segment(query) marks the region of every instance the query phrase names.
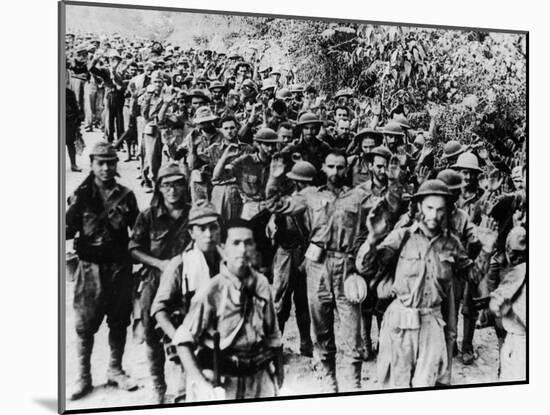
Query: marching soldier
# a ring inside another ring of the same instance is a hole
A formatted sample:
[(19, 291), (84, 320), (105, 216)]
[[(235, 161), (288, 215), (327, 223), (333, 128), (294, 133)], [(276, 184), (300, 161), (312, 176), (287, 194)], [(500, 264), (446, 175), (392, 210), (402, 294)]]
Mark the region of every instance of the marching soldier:
[(354, 273), (355, 268), (353, 259), (359, 246), (365, 238), (366, 206), (368, 195), (365, 191), (358, 188), (351, 189), (344, 184), (347, 171), (347, 158), (342, 151), (334, 149), (327, 154), (322, 167), (327, 177), (327, 185), (316, 188), (309, 187), (270, 206), (271, 211), (279, 214), (294, 215), (305, 212), (310, 223), (309, 236), (309, 245), (305, 253), (305, 266), (307, 277), (307, 291), (316, 349), (321, 365), (320, 369), (327, 381), (326, 391), (338, 393), (339, 387), (336, 376), (336, 348), (334, 328), (334, 311), (339, 313), (343, 343), (345, 380), (351, 384), (346, 386), (350, 389), (359, 389), (361, 385), (362, 350), (360, 305), (348, 300), (344, 292), (344, 281)]
[[(235, 219), (227, 224), (224, 240), (221, 247), (223, 262), (217, 275), (206, 282), (193, 298), (190, 309), (183, 323), (178, 329), (173, 341), (177, 346), (179, 356), (187, 374), (187, 401), (222, 399), (239, 399), (276, 396), (283, 379), (281, 336), (277, 323), (270, 286), (265, 276), (256, 272), (249, 264), (255, 253), (253, 231), (248, 222), (241, 219)], [(217, 387), (223, 388), (224, 396), (217, 395)]]
[(143, 326), (147, 352), (156, 403), (163, 403), (166, 390), (166, 385), (164, 373), (165, 356), (159, 333), (156, 327), (156, 322), (151, 315), (151, 306), (159, 285), (161, 274), (167, 267), (170, 259), (182, 252), (189, 240), (189, 234), (184, 230), (187, 220), (189, 197), (187, 193), (187, 182), (184, 175), (177, 164), (173, 163), (165, 166), (159, 170), (157, 186), (149, 208), (139, 214), (133, 230), (132, 238), (129, 244), (130, 255), (143, 266), (138, 273), (139, 278), (137, 290), (139, 306), (139, 315), (134, 316)]
[(473, 261), (469, 258), (457, 237), (442, 226), (446, 218), (450, 194), (447, 184), (439, 180), (429, 180), (424, 182), (412, 199), (412, 203), (417, 203), (420, 216), (410, 227), (393, 230), (384, 238), (387, 227), (384, 219), (372, 212), (367, 219), (368, 237), (359, 250), (355, 264), (360, 273), (368, 274), (369, 268), (384, 266), (396, 262), (392, 291), (395, 298), (385, 312), (380, 332), (379, 351), (377, 366), (379, 383), (386, 388), (413, 387), (424, 387), (450, 383), (451, 347), (450, 338), (445, 332), (445, 324), (454, 320), (453, 280), (461, 275), (477, 282), (481, 274), (488, 269), (489, 260), (495, 246), (497, 234), (493, 225), (488, 223), (488, 228), (478, 228), (478, 236), (483, 248), (472, 270)]
[(133, 226), (139, 212), (134, 194), (131, 190), (117, 183), (115, 179), (118, 158), (115, 150), (110, 143), (101, 141), (93, 147), (90, 154), (92, 172), (77, 189), (69, 201), (69, 206), (66, 213), (66, 240), (75, 239), (75, 247), (79, 260), (76, 276), (74, 299), (77, 339), (77, 352), (79, 375), (76, 387), (71, 396), (72, 400), (79, 399), (88, 394), (93, 390), (90, 368), (90, 361), (95, 335), (106, 315), (109, 328), (109, 344), (111, 352), (107, 376), (108, 382), (126, 390), (135, 390), (137, 386), (122, 369), (122, 360), (126, 339), (127, 327), (130, 323), (132, 284), (132, 263), (127, 249), (129, 240), (128, 232)]

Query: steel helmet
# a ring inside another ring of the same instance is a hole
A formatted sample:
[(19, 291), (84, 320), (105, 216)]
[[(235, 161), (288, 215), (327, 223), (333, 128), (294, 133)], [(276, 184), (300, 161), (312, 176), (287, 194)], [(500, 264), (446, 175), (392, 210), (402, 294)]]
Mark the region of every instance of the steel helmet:
[(286, 174), (287, 177), (293, 180), (309, 182), (313, 180), (317, 173), (317, 171), (314, 166), (310, 163), (306, 161), (297, 161), (292, 168), (291, 171)]
[(300, 116), (298, 121), (297, 124), (298, 127), (308, 124), (319, 124), (319, 125), (323, 123), (314, 113), (310, 112), (306, 112)]
[(408, 120), (407, 117), (401, 114), (395, 114), (392, 121), (393, 121), (397, 123), (402, 127), (400, 128), (410, 129), (410, 125)]
[(479, 166), (478, 158), (471, 152), (461, 153), (456, 162), (452, 167), (454, 169), (466, 169), (481, 172), (483, 171)]
[(377, 146), (367, 153), (367, 157), (374, 158), (374, 156), (379, 156), (384, 158), (388, 160), (388, 161), (391, 159), (392, 155), (391, 151), (386, 147), (384, 146)]
[(282, 140), (280, 139), (275, 131), (269, 128), (260, 128), (256, 133), (253, 138), (255, 141), (267, 143), (275, 143), (282, 142)]
[(438, 173), (436, 178), (444, 182), (448, 186), (449, 190), (460, 189), (463, 185), (463, 178), (461, 174), (456, 171), (452, 169), (445, 169)]
[(384, 127), (382, 131), (383, 133), (389, 135), (402, 136), (405, 134), (404, 133), (400, 124), (394, 120), (390, 120)]
[(425, 181), (419, 188), (417, 192), (412, 196), (412, 200), (415, 201), (426, 196), (433, 196), (431, 195), (448, 197), (452, 195), (449, 191), (449, 187), (442, 180), (436, 179)]
[(459, 141), (451, 140), (446, 143), (443, 148), (443, 153), (442, 158), (447, 158), (455, 156), (460, 154), (464, 152), (464, 148)]

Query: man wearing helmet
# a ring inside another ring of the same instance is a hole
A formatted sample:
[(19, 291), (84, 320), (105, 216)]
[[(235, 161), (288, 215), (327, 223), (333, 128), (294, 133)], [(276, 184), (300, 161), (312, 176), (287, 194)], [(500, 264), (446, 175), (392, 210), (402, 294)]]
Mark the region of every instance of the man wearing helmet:
[[(368, 194), (360, 188), (351, 188), (345, 185), (347, 170), (347, 159), (345, 153), (337, 149), (331, 149), (325, 157), (322, 168), (327, 177), (326, 185), (296, 193), (290, 197), (283, 197), (268, 207), (273, 212), (285, 215), (296, 215), (302, 213), (306, 215), (309, 233), (309, 245), (305, 253), (305, 268), (307, 276), (307, 293), (317, 356), (320, 361), (319, 369), (325, 381), (324, 392), (344, 391), (336, 377), (336, 347), (334, 327), (334, 314), (336, 310), (340, 317), (340, 327), (344, 341), (342, 345), (344, 360), (342, 368), (346, 382), (345, 390), (360, 390), (361, 384), (362, 350), (360, 307), (358, 303), (352, 303), (345, 294), (344, 281), (353, 275), (355, 267), (353, 260), (360, 244), (365, 237)], [(280, 184), (280, 180), (274, 175), (272, 185)]]
[(478, 236), (483, 248), (475, 263), (468, 257), (458, 238), (444, 228), (451, 193), (445, 183), (440, 180), (427, 180), (412, 198), (412, 203), (417, 203), (419, 218), (408, 228), (395, 229), (386, 236), (387, 225), (374, 208), (367, 219), (368, 237), (359, 250), (355, 265), (361, 273), (368, 275), (375, 265), (383, 266), (396, 262), (396, 268), (392, 288), (395, 298), (385, 312), (380, 333), (380, 352), (377, 363), (378, 379), (384, 388), (423, 387), (450, 383), (450, 372), (451, 359), (449, 339), (445, 334), (445, 325), (452, 317), (453, 290), (452, 286), (453, 280), (463, 274), (474, 281), (488, 268), (489, 260), (495, 246), (497, 235), (494, 224), (488, 221), (487, 226), (478, 228)]

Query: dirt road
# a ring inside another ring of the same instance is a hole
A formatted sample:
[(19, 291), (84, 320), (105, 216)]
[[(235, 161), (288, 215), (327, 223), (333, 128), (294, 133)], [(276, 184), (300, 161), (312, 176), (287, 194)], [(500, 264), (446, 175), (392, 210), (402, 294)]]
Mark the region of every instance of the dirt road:
[[(96, 336), (92, 358), (92, 375), (95, 388), (91, 394), (76, 402), (67, 401), (67, 409), (78, 409), (152, 404), (149, 375), (144, 344), (137, 344), (129, 334), (123, 364), (126, 371), (140, 383), (140, 388), (133, 392), (122, 391), (106, 385), (106, 375), (109, 353), (107, 338), (107, 329), (105, 321)], [(315, 375), (313, 360), (299, 355), (299, 339), (295, 321), (293, 315), (286, 327), (284, 338), (286, 364), (284, 392), (289, 395), (303, 395), (318, 393), (321, 381)], [(498, 363), (497, 340), (492, 329), (476, 330), (474, 345), (478, 357), (471, 366), (464, 366), (457, 357), (453, 361), (452, 384), (471, 384), (497, 381), (497, 367)], [(77, 376), (76, 365), (74, 319), (72, 304), (73, 283), (67, 280), (66, 285), (67, 359), (66, 378), (69, 395)], [(87, 148), (77, 161), (84, 171), (80, 173), (72, 173), (68, 167), (66, 173), (66, 190), (69, 195), (89, 173), (89, 160), (87, 150), (97, 141), (101, 139), (101, 132), (83, 133)], [(141, 190), (137, 177), (139, 173), (137, 161), (127, 163), (120, 161), (119, 166), (120, 182), (135, 191), (140, 209), (145, 209), (151, 197)], [(363, 365), (363, 390), (374, 390), (379, 389), (376, 377), (376, 364), (371, 361)], [(171, 394), (170, 386), (176, 385), (176, 372), (172, 366), (167, 365), (167, 380)], [(126, 153), (118, 153), (121, 160), (126, 158)], [(373, 339), (377, 336), (373, 326)]]

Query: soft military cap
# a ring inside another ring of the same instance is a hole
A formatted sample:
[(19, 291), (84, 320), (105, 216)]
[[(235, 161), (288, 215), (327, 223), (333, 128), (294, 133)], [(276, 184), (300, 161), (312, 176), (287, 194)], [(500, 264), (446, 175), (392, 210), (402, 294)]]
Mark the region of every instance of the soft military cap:
[(197, 225), (202, 225), (213, 222), (219, 220), (220, 216), (216, 210), (214, 205), (210, 202), (204, 199), (200, 199), (195, 202), (192, 206), (189, 213), (188, 226)]
[(166, 164), (160, 168), (157, 177), (159, 184), (163, 178), (165, 182), (170, 181), (174, 181), (186, 178), (178, 163), (172, 162)]
[(95, 144), (90, 151), (89, 155), (91, 159), (106, 160), (119, 160), (115, 149), (111, 143), (104, 141), (100, 141)]

